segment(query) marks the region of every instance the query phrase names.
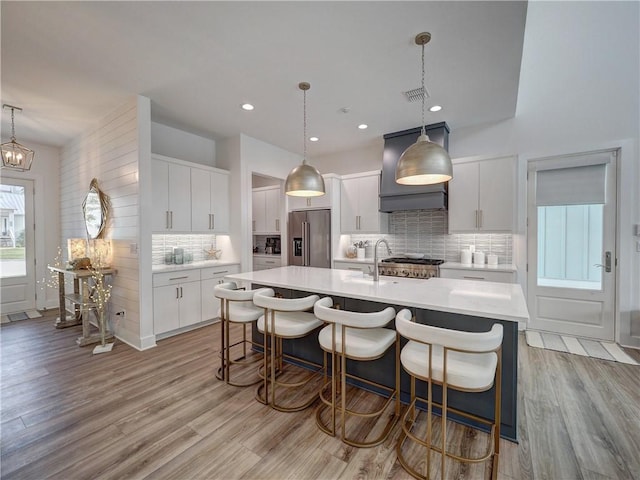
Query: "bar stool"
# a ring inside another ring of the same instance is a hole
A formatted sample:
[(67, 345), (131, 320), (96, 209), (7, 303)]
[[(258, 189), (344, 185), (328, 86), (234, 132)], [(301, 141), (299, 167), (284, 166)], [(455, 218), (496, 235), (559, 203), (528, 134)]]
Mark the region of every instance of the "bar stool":
[[(431, 460), (431, 450), (441, 454), (441, 478), (446, 479), (445, 462), (447, 457), (467, 463), (477, 463), (492, 459), (492, 478), (497, 479), (500, 432), (501, 386), (501, 348), (503, 336), (503, 326), (495, 323), (489, 332), (465, 332), (415, 323), (409, 310), (404, 309), (396, 316), (396, 330), (409, 341), (403, 348), (400, 356), (402, 365), (411, 377), (411, 403), (403, 417), (402, 428), (397, 445), (397, 455), (400, 463), (406, 471), (416, 478), (424, 480), (429, 479)], [(459, 456), (446, 450), (446, 423), (448, 411), (491, 427), (490, 445), (486, 454), (481, 457), (472, 458)], [(494, 418), (489, 420), (447, 406), (447, 389), (468, 392), (483, 392), (491, 389), (495, 383)], [(422, 476), (403, 454), (403, 445), (407, 439), (427, 448), (426, 473)], [(416, 420), (416, 400), (427, 404), (427, 429), (426, 438), (420, 438), (412, 433)], [(434, 405), (441, 408), (441, 443), (439, 447), (432, 444), (432, 409)], [(416, 378), (427, 382), (427, 399), (417, 397), (415, 390)], [(432, 384), (442, 385), (442, 403), (433, 402)]]
[[(319, 332), (319, 343), (324, 352), (324, 361), (325, 381), (320, 391), (321, 404), (316, 411), (316, 423), (321, 430), (332, 436), (336, 436), (336, 412), (341, 413), (341, 439), (344, 443), (358, 447), (369, 447), (377, 445), (385, 441), (400, 415), (399, 381), (399, 338), (394, 330), (383, 327), (393, 320), (396, 311), (390, 307), (376, 313), (365, 313), (345, 311), (333, 308), (333, 299), (327, 296), (315, 303), (314, 312), (317, 318), (329, 323)], [(395, 343), (395, 388), (390, 388), (348, 373), (346, 363), (347, 358), (358, 362), (371, 361), (381, 358)], [(395, 412), (388, 421), (382, 433), (372, 440), (366, 441), (348, 437), (346, 431), (346, 416), (364, 418), (368, 419), (381, 417), (395, 397)], [(348, 408), (346, 380), (356, 380), (355, 388), (361, 388), (358, 384), (365, 384), (387, 392), (387, 397), (383, 406), (377, 410), (364, 412)], [(327, 425), (321, 418), (328, 408), (331, 413), (331, 425)], [(331, 380), (327, 380), (327, 357), (329, 353), (331, 357)], [(330, 399), (325, 398), (325, 390), (329, 387), (331, 391)], [(336, 405), (339, 390), (340, 406)]]
[[(261, 379), (257, 374), (254, 380), (240, 383), (232, 381), (230, 370), (232, 365), (249, 365), (254, 364), (262, 360), (262, 355), (257, 354), (255, 359), (247, 359), (247, 346), (262, 346), (247, 338), (246, 326), (256, 321), (262, 314), (262, 309), (257, 307), (253, 303), (253, 296), (260, 289), (254, 290), (239, 289), (235, 282), (220, 283), (214, 287), (214, 295), (220, 299), (220, 307), (218, 314), (221, 322), (221, 365), (216, 374), (217, 378), (233, 386), (244, 387), (257, 384)], [(243, 338), (231, 345), (229, 337), (229, 329), (231, 324), (242, 324)], [(231, 358), (231, 349), (242, 344), (242, 356), (234, 359)]]
[[(308, 312), (319, 298), (319, 295), (311, 295), (303, 298), (293, 299), (276, 298), (273, 289), (264, 289), (255, 293), (253, 301), (255, 305), (264, 308), (264, 315), (260, 316), (257, 323), (258, 330), (264, 334), (263, 350), (264, 354), (264, 363), (263, 382), (257, 392), (257, 400), (279, 411), (288, 412), (300, 411), (311, 405), (317, 399), (317, 390), (307, 397), (303, 402), (292, 405), (285, 405), (277, 398), (276, 391), (278, 387), (289, 389), (299, 389), (310, 383), (321, 370), (322, 366), (283, 352), (282, 345), (282, 339), (297, 339), (307, 336), (323, 324), (312, 312)], [(301, 380), (295, 381), (288, 381), (282, 378), (278, 380), (277, 375), (284, 377), (284, 372), (283, 358), (288, 360), (311, 367), (312, 371)]]

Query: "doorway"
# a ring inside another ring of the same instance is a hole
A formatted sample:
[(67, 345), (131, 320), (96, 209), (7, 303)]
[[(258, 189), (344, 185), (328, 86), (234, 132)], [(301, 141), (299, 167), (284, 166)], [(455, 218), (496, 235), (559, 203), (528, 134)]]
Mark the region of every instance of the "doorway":
[(531, 319), (528, 328), (549, 332), (613, 342), (615, 332), (616, 258), (616, 220), (617, 216), (616, 167), (617, 151), (609, 150), (529, 161), (527, 177), (528, 187), (528, 305)]
[(0, 184), (0, 294), (2, 299), (0, 308), (3, 315), (35, 309), (36, 300), (35, 295), (35, 275), (34, 208), (34, 189), (32, 180), (14, 179), (3, 177)]

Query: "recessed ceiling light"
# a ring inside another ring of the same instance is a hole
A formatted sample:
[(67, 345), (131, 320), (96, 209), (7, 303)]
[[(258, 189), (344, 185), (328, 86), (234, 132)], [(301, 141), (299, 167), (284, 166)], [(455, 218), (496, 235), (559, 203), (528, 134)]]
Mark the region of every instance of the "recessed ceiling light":
[(314, 137), (309, 137), (309, 140), (313, 142), (317, 142), (319, 139), (318, 137), (312, 136)]
[(251, 104), (247, 103), (243, 104), (242, 105), (241, 107), (243, 110), (250, 111), (254, 109), (254, 106)]
[(443, 108), (439, 105), (435, 105), (431, 107), (430, 106), (429, 111), (433, 112), (437, 112), (441, 110)]
[(369, 128), (367, 124), (360, 124), (359, 126), (358, 124), (358, 128), (362, 130)]

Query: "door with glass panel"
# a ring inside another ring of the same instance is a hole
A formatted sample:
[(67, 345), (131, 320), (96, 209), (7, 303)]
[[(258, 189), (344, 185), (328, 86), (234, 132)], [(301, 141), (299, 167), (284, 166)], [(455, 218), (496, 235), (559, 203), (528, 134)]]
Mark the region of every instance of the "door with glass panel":
[(0, 280), (1, 310), (2, 314), (21, 312), (35, 308), (35, 287), (33, 193), (33, 181), (7, 178), (3, 176), (0, 185)]
[(531, 319), (528, 328), (556, 333), (609, 341), (614, 341), (616, 266), (616, 151), (611, 150), (530, 161), (528, 169), (528, 305)]

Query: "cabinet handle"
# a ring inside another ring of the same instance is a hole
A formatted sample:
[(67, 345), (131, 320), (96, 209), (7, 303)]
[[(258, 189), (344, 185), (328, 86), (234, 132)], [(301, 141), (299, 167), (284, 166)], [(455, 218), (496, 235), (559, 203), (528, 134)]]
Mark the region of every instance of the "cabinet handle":
[(483, 211), (481, 210), (479, 210), (479, 228), (482, 228), (483, 226)]
[(486, 280), (485, 279), (484, 277), (472, 276), (463, 276), (464, 279), (482, 280)]
[(184, 297), (183, 296), (183, 287), (180, 287), (180, 298)]
[(275, 262), (273, 261), (265, 261), (265, 264), (275, 264)]
[(478, 210), (475, 210), (475, 228), (478, 228), (479, 224), (478, 226)]
[(165, 217), (165, 221), (166, 229), (168, 229), (170, 228), (169, 217), (169, 211), (166, 211)]
[(252, 230), (255, 231), (256, 229), (256, 222), (254, 219), (252, 222)]
[(349, 270), (361, 271), (361, 268), (357, 267), (348, 267), (348, 271)]
[(224, 274), (229, 272), (225, 270), (226, 271), (223, 271), (213, 272), (213, 275)]
[(170, 211), (170, 226), (169, 228), (173, 229), (173, 211)]
[(179, 287), (176, 287), (176, 299), (180, 298), (179, 297)]
[(170, 281), (183, 279), (187, 279), (189, 277), (187, 276), (179, 276), (181, 277), (176, 277), (168, 279), (170, 280)]
[(211, 214), (211, 229), (214, 230), (215, 228), (215, 214)]
[(311, 198), (307, 198), (306, 201), (308, 207), (312, 206), (311, 205)]

